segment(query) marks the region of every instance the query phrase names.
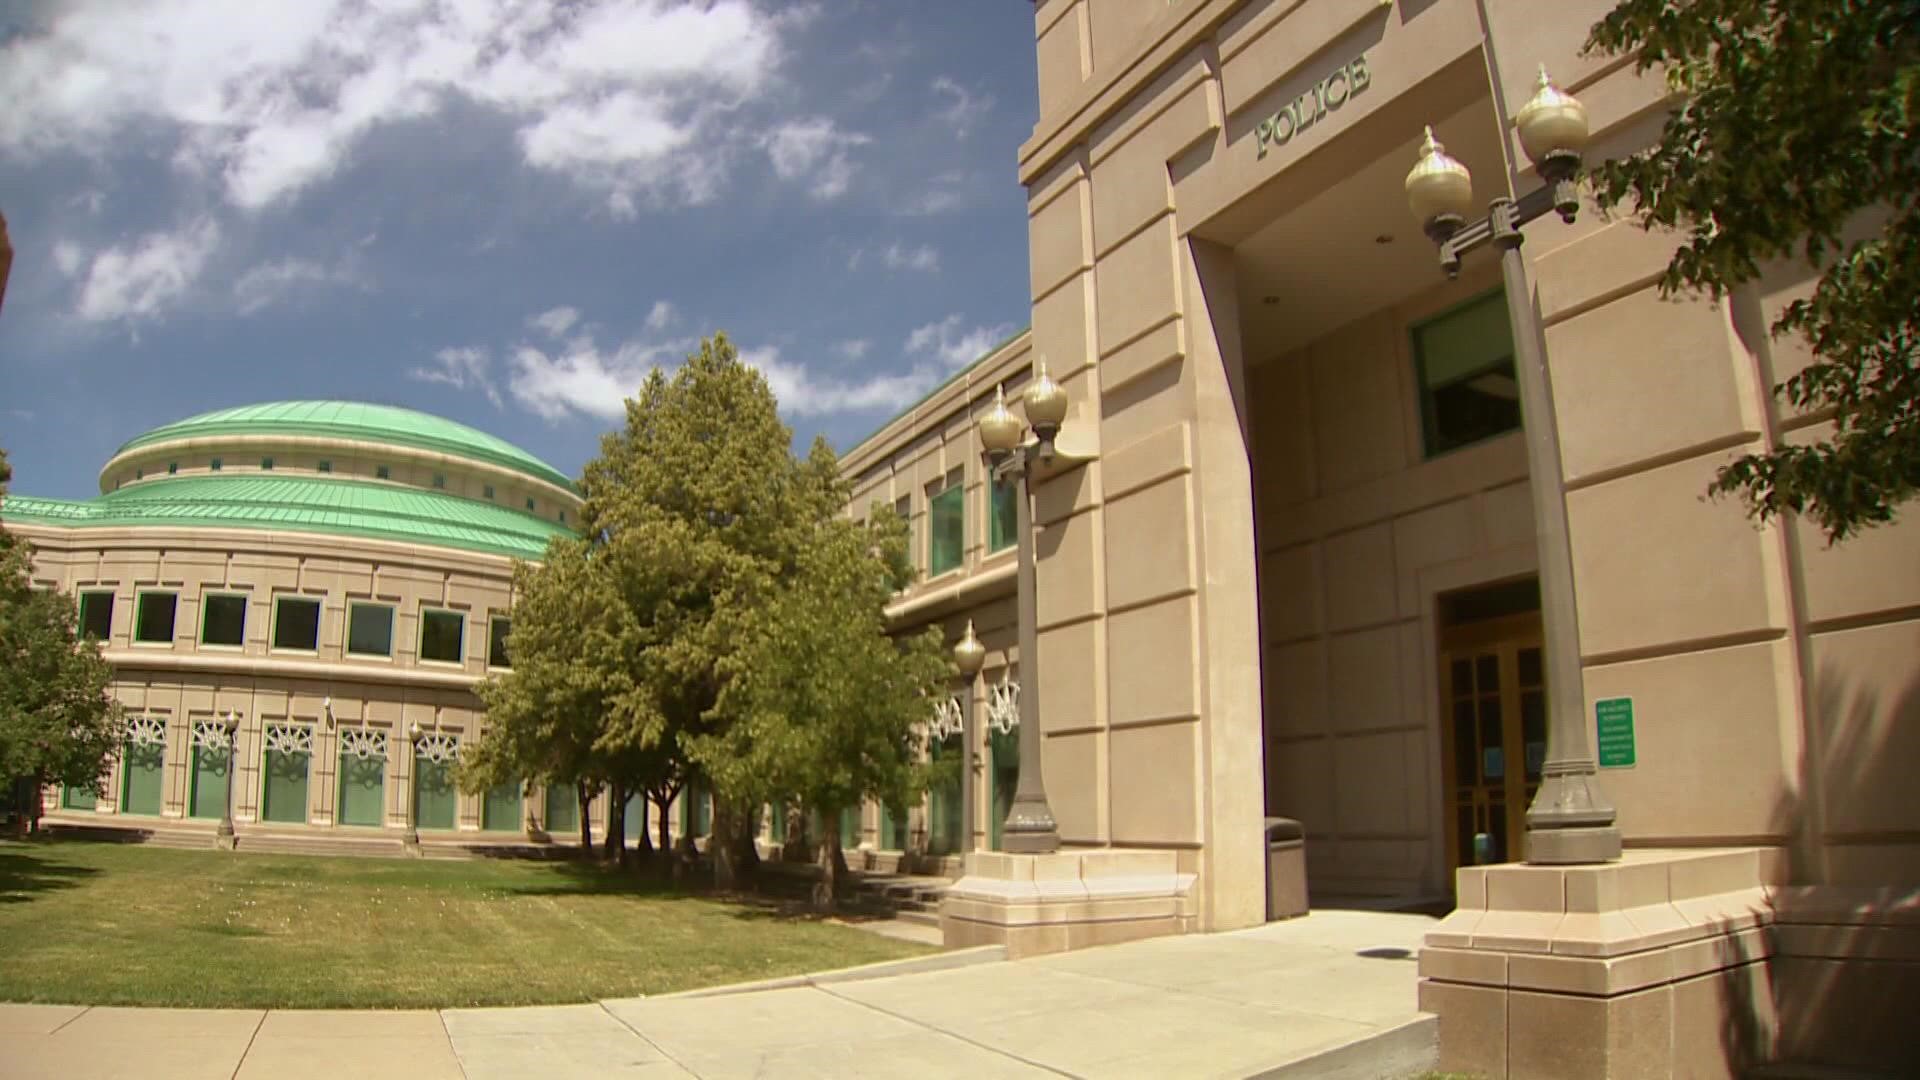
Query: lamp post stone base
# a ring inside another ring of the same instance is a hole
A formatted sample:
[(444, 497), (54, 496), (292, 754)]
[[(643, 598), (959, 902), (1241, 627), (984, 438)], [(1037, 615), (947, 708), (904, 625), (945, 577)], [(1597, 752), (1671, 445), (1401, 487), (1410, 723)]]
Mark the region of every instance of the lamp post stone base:
[(1618, 860), (1622, 853), (1622, 840), (1618, 827), (1607, 826), (1562, 828), (1534, 828), (1527, 831), (1527, 863), (1546, 866), (1592, 865)]
[(1088, 849), (1036, 854), (1009, 852), (973, 852), (966, 857), (966, 874), (947, 890), (941, 901), (940, 920), (945, 948), (998, 944), (1005, 946), (1010, 959), (1193, 931), (1197, 928), (1198, 908), (1194, 874), (1180, 872), (1177, 851)]

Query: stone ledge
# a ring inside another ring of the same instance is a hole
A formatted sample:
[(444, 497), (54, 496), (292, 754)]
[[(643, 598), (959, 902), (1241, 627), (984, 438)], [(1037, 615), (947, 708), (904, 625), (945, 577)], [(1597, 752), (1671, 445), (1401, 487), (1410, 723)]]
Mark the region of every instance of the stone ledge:
[(943, 940), (948, 947), (1002, 943), (1016, 957), (1191, 931), (1197, 922), (1196, 874), (1179, 872), (1177, 853), (1167, 850), (1066, 850), (1041, 856), (979, 851), (967, 856), (967, 874), (945, 891), (940, 906)]

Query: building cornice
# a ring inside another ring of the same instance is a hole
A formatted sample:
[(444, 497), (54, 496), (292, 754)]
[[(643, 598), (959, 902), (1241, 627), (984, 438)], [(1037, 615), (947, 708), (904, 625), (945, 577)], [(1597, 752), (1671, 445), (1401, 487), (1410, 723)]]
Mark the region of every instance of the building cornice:
[(170, 652), (159, 649), (104, 649), (103, 655), (118, 676), (141, 671), (151, 671), (312, 680), (471, 691), (484, 679), (464, 672), (438, 671), (378, 664), (360, 665), (348, 663), (228, 654), (222, 655)]

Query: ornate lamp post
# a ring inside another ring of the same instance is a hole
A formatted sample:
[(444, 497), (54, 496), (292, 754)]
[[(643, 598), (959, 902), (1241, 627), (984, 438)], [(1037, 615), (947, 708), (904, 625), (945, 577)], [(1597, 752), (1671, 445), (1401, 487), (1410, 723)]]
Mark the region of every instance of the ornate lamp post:
[(410, 854), (418, 854), (419, 844), (417, 828), (418, 767), (420, 756), (420, 745), (425, 733), (417, 720), (410, 722), (408, 729), (408, 741), (410, 747), (406, 830), (403, 836), (403, 846)]
[(953, 657), (964, 684), (962, 699), (961, 735), (963, 745), (962, 762), (962, 807), (963, 831), (961, 847), (962, 853), (973, 851), (974, 844), (975, 794), (974, 688), (976, 679), (985, 659), (986, 650), (975, 634), (973, 622), (968, 620), (963, 638), (953, 647)]
[(223, 817), (217, 829), (217, 846), (229, 850), (236, 848), (233, 814), (233, 791), (238, 775), (237, 734), (239, 726), (239, 718), (236, 712), (230, 708), (221, 722), (228, 746), (227, 779)]
[(1570, 224), (1578, 213), (1579, 195), (1575, 178), (1590, 131), (1585, 106), (1557, 89), (1542, 66), (1535, 94), (1515, 117), (1522, 147), (1548, 183), (1516, 199), (1492, 198), (1486, 218), (1467, 223), (1473, 202), (1470, 173), (1446, 152), (1428, 127), (1419, 159), (1404, 181), (1409, 206), (1440, 250), (1441, 266), (1450, 278), (1457, 274), (1462, 256), (1489, 243), (1500, 250), (1526, 440), (1536, 532), (1548, 692), (1548, 745), (1539, 790), (1527, 813), (1527, 862), (1539, 864), (1580, 864), (1618, 859), (1622, 848), (1614, 807), (1601, 791), (1587, 734), (1571, 551), (1559, 443), (1550, 380), (1521, 252), (1522, 226), (1552, 211)]
[(993, 408), (977, 423), (991, 478), (1016, 481), (1018, 561), (1018, 636), (1022, 689), (1019, 696), (1020, 762), (1016, 792), (1003, 828), (1003, 848), (1009, 852), (1041, 854), (1057, 851), (1060, 843), (1056, 823), (1046, 798), (1041, 765), (1041, 743), (1038, 719), (1039, 683), (1037, 648), (1036, 583), (1031, 481), (1033, 465), (1054, 460), (1054, 441), (1067, 414), (1068, 402), (1065, 392), (1048, 374), (1042, 357), (1023, 396), (1027, 418), (1036, 440), (1025, 443), (1022, 421), (1006, 408), (1003, 390), (997, 387)]

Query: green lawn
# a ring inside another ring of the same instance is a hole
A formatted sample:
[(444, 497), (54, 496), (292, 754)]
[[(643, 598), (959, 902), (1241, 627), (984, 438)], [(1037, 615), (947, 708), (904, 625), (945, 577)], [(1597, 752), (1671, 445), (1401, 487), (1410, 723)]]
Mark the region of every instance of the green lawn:
[(911, 956), (930, 950), (828, 922), (684, 893), (662, 884), (582, 865), (501, 860), (437, 861), (274, 856), (182, 851), (73, 841), (0, 844), (0, 1001), (214, 1007), (432, 1007), (558, 1003), (659, 993)]

